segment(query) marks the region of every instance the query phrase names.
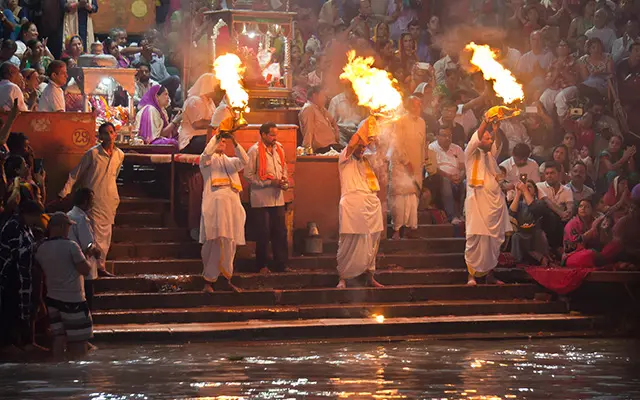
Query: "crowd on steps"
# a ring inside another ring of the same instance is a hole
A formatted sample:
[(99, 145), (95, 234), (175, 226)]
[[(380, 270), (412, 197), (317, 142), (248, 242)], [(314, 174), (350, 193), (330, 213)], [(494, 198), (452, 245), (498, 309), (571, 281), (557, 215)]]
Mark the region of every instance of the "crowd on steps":
[[(316, 153), (337, 152), (341, 186), (339, 244), (337, 254), (338, 288), (344, 288), (361, 275), (370, 287), (381, 287), (374, 277), (379, 243), (386, 235), (386, 211), (391, 217), (391, 241), (418, 236), (418, 209), (429, 208), (467, 234), (465, 257), (471, 286), (481, 277), (488, 283), (501, 283), (493, 273), (500, 255), (508, 252), (516, 263), (531, 266), (631, 269), (640, 264), (640, 244), (636, 230), (640, 220), (640, 176), (637, 169), (640, 120), (640, 10), (640, 2), (621, 0), (501, 0), (497, 1), (291, 0), (286, 5), (296, 13), (288, 69), (293, 81), (289, 102), (299, 107), (300, 145)], [(60, 5), (60, 38), (43, 38), (38, 29), (45, 29), (43, 9), (33, 9), (35, 2), (6, 0), (0, 19), (0, 108), (7, 114), (0, 128), (2, 151), (0, 202), (0, 344), (24, 351), (45, 351), (33, 341), (36, 323), (47, 315), (51, 351), (57, 358), (86, 354), (92, 334), (93, 281), (107, 275), (106, 261), (119, 202), (117, 180), (125, 155), (116, 145), (116, 127), (107, 121), (98, 128), (99, 143), (87, 151), (57, 193), (74, 204), (67, 212), (49, 213), (46, 174), (26, 135), (10, 130), (18, 115), (39, 112), (76, 112), (84, 109), (77, 73), (81, 56), (108, 57), (117, 68), (136, 69), (135, 93), (116, 88), (108, 106), (124, 105), (130, 97), (137, 109), (134, 127), (144, 145), (173, 145), (180, 153), (200, 156), (193, 174), (201, 178), (194, 202), (200, 223), (191, 236), (202, 244), (204, 291), (241, 290), (232, 283), (236, 246), (244, 245), (248, 209), (257, 235), (254, 273), (281, 272), (289, 269), (285, 200), (290, 178), (276, 123), (261, 121), (259, 141), (245, 150), (233, 136), (233, 114), (228, 97), (206, 63), (195, 63), (188, 82), (181, 81), (185, 42), (179, 21), (187, 21), (197, 28), (193, 43), (205, 42), (214, 22), (204, 17), (205, 10), (231, 7), (231, 2), (198, 0), (193, 13), (160, 5), (158, 25), (131, 41), (122, 27), (96, 34), (92, 21), (101, 17), (98, 0), (68, 0)], [(396, 119), (387, 121), (363, 108), (351, 85), (339, 79), (350, 49), (374, 58), (374, 66), (391, 74), (404, 100)], [(511, 71), (524, 90), (522, 113), (508, 118), (495, 118), (494, 111), (503, 103), (481, 72), (471, 66), (464, 46), (471, 41), (490, 45), (500, 63)], [(250, 186), (250, 205), (240, 203), (241, 176)], [(258, 2), (268, 10), (283, 10), (280, 2)], [(288, 46), (273, 49), (272, 60), (279, 60)]]

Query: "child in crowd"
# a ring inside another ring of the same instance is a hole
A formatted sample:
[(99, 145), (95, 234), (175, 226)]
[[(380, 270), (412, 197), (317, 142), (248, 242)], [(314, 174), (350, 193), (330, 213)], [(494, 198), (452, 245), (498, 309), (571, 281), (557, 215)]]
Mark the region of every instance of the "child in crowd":
[(91, 54), (94, 55), (103, 55), (104, 53), (104, 48), (102, 43), (100, 42), (93, 42), (91, 45)]

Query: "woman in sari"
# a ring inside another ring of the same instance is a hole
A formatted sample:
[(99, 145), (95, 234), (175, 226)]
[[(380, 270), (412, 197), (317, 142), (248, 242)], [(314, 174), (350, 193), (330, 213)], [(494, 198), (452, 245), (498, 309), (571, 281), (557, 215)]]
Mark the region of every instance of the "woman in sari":
[(130, 65), (130, 61), (120, 53), (120, 49), (118, 45), (117, 41), (109, 37), (103, 41), (104, 53), (111, 55), (116, 59), (118, 68), (128, 68)]
[(631, 182), (635, 183), (637, 179), (637, 174), (635, 170), (635, 162), (634, 158), (636, 151), (635, 146), (630, 146), (623, 150), (623, 138), (614, 134), (609, 140), (607, 149), (602, 151), (596, 161), (596, 173), (597, 177), (596, 184), (596, 191), (602, 193), (606, 191), (615, 177), (621, 174), (626, 174)]
[(73, 35), (67, 39), (65, 45), (65, 49), (61, 58), (67, 57), (73, 59), (77, 63), (79, 56), (85, 53), (85, 52), (82, 40), (79, 35)]
[(3, 39), (17, 40), (18, 38), (20, 25), (28, 21), (26, 9), (22, 8), (19, 4), (18, 0), (7, 0), (5, 3), (5, 7), (3, 11), (4, 15), (4, 18), (2, 22), (4, 31)]
[(570, 220), (565, 227), (563, 243), (564, 245), (564, 251), (562, 259), (562, 264), (567, 267), (574, 268), (594, 268), (605, 265), (614, 261), (620, 252), (620, 248), (619, 244), (612, 240), (611, 231), (613, 224), (611, 218), (606, 214), (594, 219), (593, 204), (591, 199), (584, 199), (579, 202), (578, 206), (577, 215)]
[(63, 39), (73, 35), (78, 35), (85, 49), (90, 48), (91, 44), (95, 41), (93, 28), (92, 15), (98, 12), (98, 4), (97, 0), (60, 0), (64, 12), (63, 29)]
[(414, 64), (418, 61), (416, 50), (416, 44), (410, 33), (406, 32), (401, 35), (399, 43), (399, 48), (394, 61), (392, 69), (393, 76), (400, 82), (403, 82), (410, 74)]
[(630, 201), (630, 191), (627, 178), (622, 176), (616, 176), (613, 180), (607, 192), (603, 197), (603, 201), (609, 215), (613, 217), (614, 222), (616, 222), (628, 213)]
[(178, 146), (178, 141), (174, 138), (174, 134), (182, 119), (182, 114), (179, 114), (169, 122), (169, 118), (166, 109), (170, 104), (169, 94), (167, 88), (161, 85), (156, 85), (151, 87), (139, 102), (139, 111), (136, 117), (136, 128), (138, 131), (138, 136), (142, 138), (145, 144), (168, 144)]
[(39, 72), (32, 68), (28, 68), (21, 71), (25, 82), (25, 89), (23, 90), (23, 94), (25, 103), (30, 111), (36, 111), (39, 98), (41, 93), (40, 88), (40, 76)]
[(539, 264), (544, 266), (548, 265), (550, 248), (545, 234), (541, 228), (539, 221), (543, 214), (544, 203), (538, 200), (538, 190), (535, 182), (528, 180), (526, 184), (519, 182), (516, 185), (516, 192), (515, 197), (509, 208), (512, 222), (516, 230), (511, 237), (511, 254), (517, 263), (523, 263), (532, 260)]

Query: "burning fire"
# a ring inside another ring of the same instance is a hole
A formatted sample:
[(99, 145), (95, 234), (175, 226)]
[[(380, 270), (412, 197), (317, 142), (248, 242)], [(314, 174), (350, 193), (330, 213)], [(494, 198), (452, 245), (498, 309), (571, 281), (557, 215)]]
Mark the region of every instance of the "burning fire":
[(358, 104), (366, 107), (375, 112), (391, 112), (396, 110), (402, 103), (402, 98), (400, 92), (392, 85), (396, 82), (387, 71), (382, 70), (372, 67), (374, 60), (373, 56), (365, 58), (358, 56), (357, 58), (354, 50), (348, 52), (348, 62), (344, 67), (340, 78), (350, 81), (355, 92), (358, 98)]
[(385, 319), (384, 315), (380, 314), (374, 314), (373, 313), (372, 318), (375, 319), (377, 323), (384, 323)]
[(242, 84), (242, 76), (245, 72), (245, 68), (237, 54), (228, 53), (221, 56), (217, 57), (214, 63), (214, 71), (216, 78), (220, 81), (220, 86), (226, 93), (230, 102), (229, 106), (238, 109), (243, 109), (247, 107), (249, 96)]
[(474, 51), (470, 62), (481, 70), (485, 80), (494, 80), (493, 88), (497, 95), (504, 99), (506, 104), (510, 104), (517, 100), (522, 100), (524, 96), (522, 85), (518, 83), (513, 74), (496, 60), (496, 53), (487, 45), (476, 45), (473, 41), (466, 46), (467, 50)]

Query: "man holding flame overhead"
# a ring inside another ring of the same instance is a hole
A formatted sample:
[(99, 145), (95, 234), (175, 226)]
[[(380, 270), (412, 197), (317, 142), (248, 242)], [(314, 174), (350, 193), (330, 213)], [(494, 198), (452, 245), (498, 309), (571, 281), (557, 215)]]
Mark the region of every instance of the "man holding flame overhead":
[(501, 246), (505, 239), (505, 233), (512, 230), (504, 194), (498, 181), (499, 170), (496, 160), (502, 144), (496, 140), (501, 118), (505, 118), (506, 107), (496, 106), (487, 111), (478, 129), (471, 137), (465, 150), (466, 162), (467, 192), (465, 204), (466, 216), (466, 238), (465, 259), (469, 273), (468, 280), (468, 285), (476, 285), (476, 278), (486, 276), (487, 283), (502, 283), (494, 277), (492, 271), (496, 267)]
[(379, 243), (383, 229), (383, 220), (381, 204), (377, 194), (381, 187), (365, 153), (365, 149), (374, 142), (376, 137), (377, 125), (376, 117), (372, 116), (365, 120), (349, 142), (347, 147), (339, 154), (339, 168), (341, 188), (341, 197), (339, 205), (339, 241), (337, 255), (337, 267), (340, 279), (337, 288), (346, 288), (346, 280), (367, 274), (367, 282), (369, 286), (378, 287), (383, 286), (374, 279), (375, 266)]

